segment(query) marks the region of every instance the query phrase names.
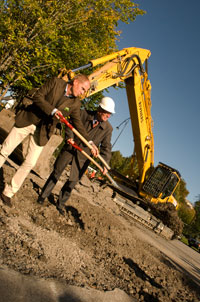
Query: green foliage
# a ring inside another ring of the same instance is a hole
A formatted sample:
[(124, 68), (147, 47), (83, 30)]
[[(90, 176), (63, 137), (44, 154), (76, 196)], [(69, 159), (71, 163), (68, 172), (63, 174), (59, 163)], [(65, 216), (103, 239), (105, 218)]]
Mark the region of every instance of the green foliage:
[(189, 192), (186, 187), (186, 183), (183, 178), (181, 180), (177, 188), (176, 189), (175, 194), (174, 194), (176, 199), (178, 202), (179, 206), (178, 211), (178, 215), (184, 223), (185, 224), (185, 228), (191, 223), (194, 218), (195, 214), (195, 210), (190, 207), (187, 203), (187, 199), (186, 198), (189, 193)]
[(115, 151), (111, 153), (113, 154), (112, 155), (110, 163), (111, 168), (117, 171), (123, 175), (129, 177), (129, 179), (136, 179), (138, 175), (138, 169), (137, 164), (136, 162), (133, 166), (133, 161), (132, 156), (130, 157), (123, 157), (120, 151)]
[(181, 240), (184, 244), (188, 245), (188, 239), (183, 235), (182, 234)]
[(97, 110), (98, 106), (100, 101), (103, 96), (103, 93), (101, 92), (100, 92), (96, 93), (97, 94), (91, 96), (89, 99), (87, 98), (83, 100), (82, 101), (82, 107), (86, 108), (88, 110)]
[(33, 87), (39, 87), (49, 77), (58, 74), (59, 68), (67, 67), (67, 69), (72, 69), (86, 64), (92, 59), (97, 58), (110, 53), (116, 50), (116, 41), (120, 34), (116, 29), (119, 21), (128, 23), (134, 21), (137, 15), (141, 15), (145, 12), (140, 10), (136, 4), (130, 0), (33, 0), (10, 0), (4, 1), (0, 0), (0, 80), (2, 83), (0, 90), (2, 96), (8, 88), (17, 93), (22, 95)]
[(180, 204), (185, 204), (185, 202), (186, 198), (189, 193), (189, 192), (186, 187), (186, 183), (183, 178), (180, 182), (176, 189), (175, 194), (174, 194), (176, 199), (179, 203)]
[(191, 208), (185, 203), (181, 203), (178, 209), (178, 215), (184, 223), (188, 225), (189, 224), (191, 223), (194, 218), (195, 214), (195, 210)]
[(194, 215), (192, 221), (184, 226), (184, 232), (185, 236), (189, 237), (198, 238), (200, 241), (200, 194), (198, 198), (199, 199), (195, 202), (194, 209)]
[(114, 151), (113, 153), (112, 151), (111, 161), (110, 159), (110, 164), (111, 168), (118, 171), (119, 172), (120, 172), (123, 165), (124, 158), (120, 152), (121, 151)]
[(193, 222), (191, 224), (191, 230), (193, 237), (198, 238), (200, 239), (200, 195), (198, 201), (195, 202), (195, 207), (194, 205), (195, 212), (195, 216)]

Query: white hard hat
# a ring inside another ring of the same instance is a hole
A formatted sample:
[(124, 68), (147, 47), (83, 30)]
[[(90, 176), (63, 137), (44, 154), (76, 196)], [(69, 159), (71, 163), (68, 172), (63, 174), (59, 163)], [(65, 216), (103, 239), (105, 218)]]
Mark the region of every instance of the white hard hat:
[(115, 113), (115, 104), (112, 98), (108, 97), (103, 97), (100, 102), (99, 106), (106, 111), (108, 111), (110, 113)]

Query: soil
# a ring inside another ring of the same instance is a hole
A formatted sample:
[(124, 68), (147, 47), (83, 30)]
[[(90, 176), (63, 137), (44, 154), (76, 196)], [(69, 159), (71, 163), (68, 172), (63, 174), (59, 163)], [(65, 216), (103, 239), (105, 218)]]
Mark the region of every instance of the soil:
[[(39, 192), (45, 182), (36, 175), (30, 174), (19, 191), (12, 200), (13, 208), (6, 207), (0, 199), (0, 263), (25, 275), (29, 275), (66, 282), (66, 284), (96, 289), (103, 291), (119, 288), (138, 301), (190, 301), (196, 302), (200, 300), (197, 288), (192, 280), (188, 281), (185, 275), (169, 264), (164, 254), (151, 244), (141, 238), (137, 225), (130, 219), (122, 215), (112, 198), (112, 189), (106, 186), (102, 186), (97, 182), (92, 182), (85, 176), (74, 190), (66, 208), (66, 214), (63, 218), (56, 209), (55, 204), (59, 190), (67, 173), (67, 169), (49, 199), (42, 207), (36, 202)], [(16, 166), (7, 164), (3, 165), (3, 177), (8, 182), (15, 170)]]

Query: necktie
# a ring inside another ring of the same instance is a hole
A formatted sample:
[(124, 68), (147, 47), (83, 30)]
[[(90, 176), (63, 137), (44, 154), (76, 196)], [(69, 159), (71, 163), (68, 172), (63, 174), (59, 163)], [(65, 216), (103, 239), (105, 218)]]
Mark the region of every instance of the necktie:
[(93, 128), (95, 128), (99, 123), (99, 121), (97, 119), (93, 124)]

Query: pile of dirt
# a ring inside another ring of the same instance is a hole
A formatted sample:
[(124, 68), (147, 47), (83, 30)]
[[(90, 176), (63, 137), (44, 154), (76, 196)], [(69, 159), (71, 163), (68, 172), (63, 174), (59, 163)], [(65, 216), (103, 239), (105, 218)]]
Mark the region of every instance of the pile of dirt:
[[(108, 187), (102, 187), (97, 183), (92, 183), (85, 177), (76, 187), (67, 205), (65, 218), (60, 215), (55, 206), (58, 191), (65, 176), (59, 182), (53, 194), (42, 207), (36, 202), (38, 195), (44, 183), (37, 175), (30, 174), (13, 200), (13, 208), (7, 208), (0, 200), (0, 264), (5, 265), (25, 275), (32, 275), (48, 279), (53, 279), (66, 282), (65, 284), (96, 289), (103, 291), (111, 290), (118, 288), (140, 301), (199, 301), (198, 292), (195, 288), (193, 282), (187, 280), (186, 276), (172, 267), (161, 252), (138, 236), (137, 227), (133, 221), (122, 216), (117, 206), (112, 199), (112, 190)], [(4, 178), (8, 181), (14, 173), (15, 168), (7, 164), (3, 166)]]
[(174, 237), (175, 238), (181, 235), (183, 230), (183, 227), (184, 225), (182, 221), (179, 217), (177, 211), (172, 203), (166, 202), (168, 203), (160, 203), (154, 204), (152, 203), (150, 207), (153, 214), (158, 218), (167, 226), (174, 231)]

